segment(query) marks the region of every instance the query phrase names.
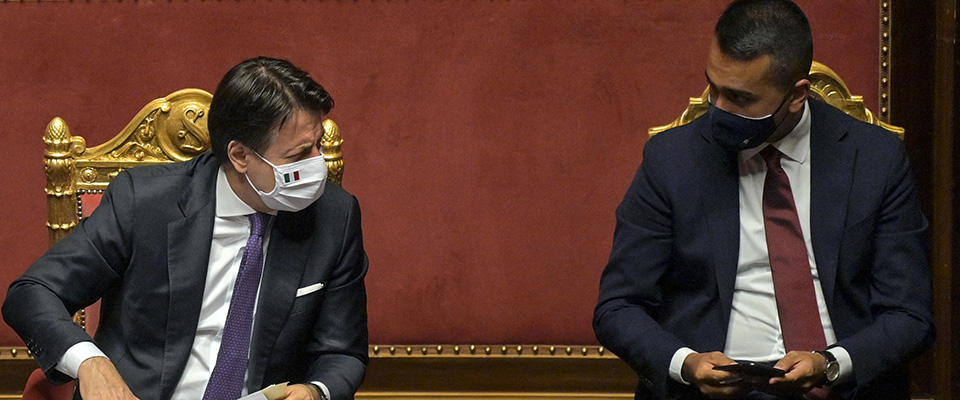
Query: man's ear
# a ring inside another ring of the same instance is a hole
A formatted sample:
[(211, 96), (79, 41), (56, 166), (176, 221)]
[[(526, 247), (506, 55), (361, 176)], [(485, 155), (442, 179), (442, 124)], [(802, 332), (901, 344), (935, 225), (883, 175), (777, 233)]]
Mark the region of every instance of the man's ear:
[(238, 141), (234, 140), (228, 143), (227, 148), (227, 155), (230, 163), (236, 171), (242, 174), (246, 173), (248, 165), (247, 158), (251, 150)]
[(796, 113), (802, 110), (804, 105), (810, 94), (811, 82), (807, 79), (802, 79), (796, 83), (792, 89), (793, 95), (788, 108), (791, 113)]

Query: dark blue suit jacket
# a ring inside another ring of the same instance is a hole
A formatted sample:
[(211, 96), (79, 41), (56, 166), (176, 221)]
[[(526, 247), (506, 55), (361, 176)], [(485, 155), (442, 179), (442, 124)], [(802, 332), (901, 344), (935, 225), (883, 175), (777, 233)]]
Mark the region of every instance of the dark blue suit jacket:
[[(135, 395), (143, 399), (169, 399), (183, 371), (197, 328), (209, 256), (215, 213), (215, 188), (219, 163), (207, 152), (187, 162), (125, 170), (112, 181), (96, 211), (29, 268), (23, 276), (12, 283), (3, 306), (3, 318), (23, 338), (41, 367), (55, 382), (70, 379), (53, 369), (68, 347), (91, 338), (70, 320), (73, 312), (102, 298), (100, 322), (94, 340), (112, 361)], [(252, 335), (247, 387), (252, 391), (279, 382), (303, 383), (316, 380), (328, 386), (334, 399), (352, 398), (363, 377), (367, 358), (366, 298), (364, 284), (367, 262), (362, 243), (359, 206), (355, 198), (336, 185), (327, 185), (323, 197), (305, 210), (295, 213), (279, 212), (272, 228), (261, 283), (261, 290)], [(324, 282), (324, 289), (297, 297), (298, 288)]]
[[(739, 250), (739, 199), (736, 154), (724, 151), (711, 140), (708, 118), (702, 118), (655, 136), (645, 145), (642, 163), (616, 214), (617, 224), (610, 259), (601, 279), (599, 300), (594, 314), (594, 328), (601, 343), (627, 362), (640, 376), (637, 398), (699, 398), (697, 389), (675, 383), (668, 376), (669, 363), (676, 350), (685, 346), (699, 352), (723, 351), (731, 309)], [(848, 398), (907, 398), (907, 377), (903, 365), (932, 343), (933, 335), (930, 276), (925, 247), (926, 220), (923, 215), (902, 142), (886, 130), (854, 119), (826, 104), (811, 99), (811, 238), (823, 293), (840, 345), (850, 353), (854, 366), (854, 380), (834, 389)]]

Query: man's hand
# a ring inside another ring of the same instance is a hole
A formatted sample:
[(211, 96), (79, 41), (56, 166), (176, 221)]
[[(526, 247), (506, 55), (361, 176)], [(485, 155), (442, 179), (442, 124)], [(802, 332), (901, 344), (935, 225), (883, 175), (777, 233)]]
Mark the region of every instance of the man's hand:
[(771, 378), (766, 386), (759, 386), (757, 390), (780, 396), (794, 396), (803, 394), (822, 383), (825, 376), (827, 361), (822, 355), (813, 352), (791, 351), (774, 366), (788, 372), (784, 377)]
[(714, 370), (715, 366), (735, 364), (737, 363), (719, 352), (703, 353), (692, 353), (685, 358), (682, 369), (682, 376), (684, 380), (694, 385), (705, 395), (712, 398), (736, 398), (750, 390), (749, 384), (738, 376), (730, 372)]
[(286, 393), (281, 399), (286, 400), (318, 400), (321, 398), (317, 388), (312, 385), (304, 384), (295, 384), (293, 385), (288, 385)]
[(92, 357), (82, 362), (79, 367), (78, 372), (78, 379), (81, 396), (85, 399), (92, 400), (137, 400), (138, 398), (134, 396), (110, 360), (104, 357)]

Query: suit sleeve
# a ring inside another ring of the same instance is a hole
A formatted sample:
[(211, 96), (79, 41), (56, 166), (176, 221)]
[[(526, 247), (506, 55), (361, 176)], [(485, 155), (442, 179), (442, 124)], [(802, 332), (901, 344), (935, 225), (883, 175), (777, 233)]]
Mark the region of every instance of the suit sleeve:
[(22, 338), (38, 363), (52, 381), (60, 383), (72, 379), (54, 369), (66, 350), (76, 343), (93, 340), (87, 333), (73, 322), (72, 315), (80, 309), (96, 302), (106, 290), (118, 282), (125, 266), (129, 245), (126, 233), (131, 213), (120, 210), (118, 206), (130, 206), (132, 197), (132, 185), (128, 174), (122, 172), (110, 185), (94, 213), (79, 224), (72, 233), (55, 244), (20, 277), (10, 285), (2, 310), (4, 319)]
[(363, 379), (368, 358), (368, 342), (366, 296), (364, 280), (368, 267), (367, 257), (364, 251), (361, 224), (360, 208), (355, 198), (351, 196), (350, 211), (344, 224), (343, 241), (338, 264), (327, 286), (329, 290), (320, 311), (314, 330), (314, 342), (310, 346), (312, 352), (316, 355), (309, 370), (310, 381), (320, 381), (329, 389), (332, 400), (352, 399)]
[(853, 361), (855, 379), (858, 385), (866, 384), (882, 375), (893, 366), (902, 365), (918, 355), (932, 343), (934, 337), (931, 277), (927, 260), (926, 233), (928, 224), (922, 213), (916, 186), (902, 143), (897, 139), (893, 158), (886, 160), (888, 174), (872, 234), (858, 234), (856, 223), (845, 232), (845, 238), (862, 236), (868, 240), (864, 264), (868, 265), (869, 292), (869, 312), (873, 322), (849, 337), (841, 339), (838, 344), (849, 352)]
[(672, 210), (669, 198), (663, 185), (658, 184), (657, 178), (664, 176), (656, 172), (649, 144), (644, 152), (644, 160), (616, 213), (617, 221), (610, 258), (601, 278), (598, 303), (596, 307), (593, 321), (595, 333), (601, 343), (628, 363), (639, 375), (641, 384), (663, 397), (666, 390), (670, 360), (676, 351), (684, 345), (679, 338), (662, 328), (652, 315), (662, 300), (663, 294), (659, 283), (669, 268), (674, 242)]

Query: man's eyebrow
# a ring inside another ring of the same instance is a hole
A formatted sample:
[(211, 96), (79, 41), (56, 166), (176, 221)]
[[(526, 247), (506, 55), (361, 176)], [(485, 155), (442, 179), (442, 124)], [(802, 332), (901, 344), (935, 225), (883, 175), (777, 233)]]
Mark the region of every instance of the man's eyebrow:
[(752, 99), (757, 97), (751, 92), (727, 87), (722, 87), (715, 84), (710, 78), (706, 70), (704, 74), (709, 86), (717, 89), (721, 92), (727, 92), (735, 95), (742, 98), (748, 99)]
[(309, 143), (305, 143), (299, 144), (294, 147), (289, 149), (284, 153), (284, 157), (291, 158), (289, 157), (294, 157), (298, 156), (308, 149), (313, 148), (316, 144), (314, 141)]

